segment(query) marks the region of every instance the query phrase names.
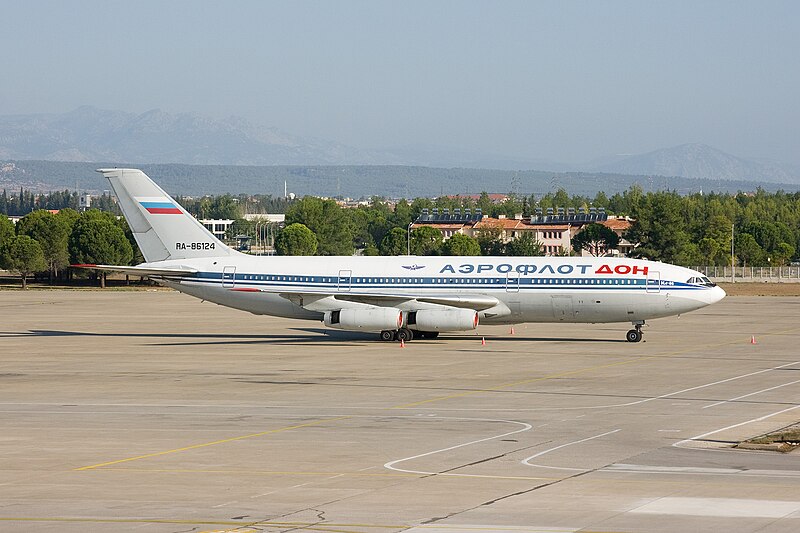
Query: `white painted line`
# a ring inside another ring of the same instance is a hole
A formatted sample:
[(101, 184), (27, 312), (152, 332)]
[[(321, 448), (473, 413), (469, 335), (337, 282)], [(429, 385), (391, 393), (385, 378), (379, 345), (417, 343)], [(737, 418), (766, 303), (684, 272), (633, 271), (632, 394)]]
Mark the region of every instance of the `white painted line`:
[(469, 525), (455, 524), (451, 525), (441, 524), (423, 524), (403, 530), (407, 533), (467, 533), (471, 532), (480, 533), (574, 533), (580, 530), (578, 528), (545, 527), (529, 526), (484, 525)]
[(614, 430), (597, 435), (579, 440), (567, 443), (542, 451), (525, 459), (521, 462), (526, 465), (536, 467), (553, 469), (575, 471), (584, 471), (587, 469), (560, 467), (554, 467), (541, 465), (530, 463), (531, 460), (557, 450), (569, 446), (585, 442), (615, 433), (622, 429), (616, 429)]
[(792, 407), (788, 408), (766, 415), (722, 428), (689, 438), (672, 444), (672, 446), (682, 448), (684, 444), (692, 442), (726, 430), (732, 429), (752, 423), (762, 421), (781, 414), (787, 412), (800, 408), (800, 404)]
[(219, 508), (238, 502), (234, 500), (235, 501), (231, 501), (216, 505), (212, 506), (212, 508)]
[(431, 472), (398, 468), (395, 465), (420, 458), (484, 442), (527, 431), (532, 429), (532, 425), (522, 422), (509, 420), (487, 419), (474, 419), (470, 418), (469, 421), (477, 421), (500, 422), (524, 426), (521, 429), (501, 434), (467, 442), (436, 450), (431, 451), (400, 459), (388, 462), (383, 465), (385, 468), (399, 472), (420, 474), (423, 475), (440, 475), (470, 477), (497, 477), (495, 476), (490, 476), (472, 475), (453, 473)]
[(745, 471), (738, 468), (719, 468), (687, 467), (681, 466), (675, 467), (647, 465), (628, 464), (618, 463), (604, 467), (602, 471), (613, 472), (662, 473), (684, 473), (707, 474), (736, 474)]
[(627, 464), (614, 464), (603, 468), (597, 472), (617, 472), (651, 474), (682, 474), (726, 476), (771, 477), (800, 477), (800, 470), (764, 470), (732, 468), (695, 467), (681, 466), (676, 467), (664, 466), (645, 465)]
[(793, 384), (800, 383), (800, 380), (796, 380), (791, 382), (764, 389), (744, 395), (729, 399), (730, 400), (721, 401), (705, 406), (701, 409), (706, 409), (712, 407), (730, 402), (735, 401), (752, 396), (787, 386)]
[(647, 503), (628, 512), (633, 513), (715, 517), (736, 518), (782, 518), (800, 510), (800, 502), (794, 501), (712, 498), (665, 497)]

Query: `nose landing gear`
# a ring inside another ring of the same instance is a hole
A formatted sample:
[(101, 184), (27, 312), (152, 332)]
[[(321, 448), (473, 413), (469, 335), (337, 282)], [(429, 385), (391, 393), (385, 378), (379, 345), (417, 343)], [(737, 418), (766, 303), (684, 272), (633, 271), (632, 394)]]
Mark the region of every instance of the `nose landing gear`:
[(633, 343), (640, 342), (643, 336), (641, 329), (645, 322), (643, 321), (632, 322), (634, 329), (629, 330), (626, 334), (626, 340)]

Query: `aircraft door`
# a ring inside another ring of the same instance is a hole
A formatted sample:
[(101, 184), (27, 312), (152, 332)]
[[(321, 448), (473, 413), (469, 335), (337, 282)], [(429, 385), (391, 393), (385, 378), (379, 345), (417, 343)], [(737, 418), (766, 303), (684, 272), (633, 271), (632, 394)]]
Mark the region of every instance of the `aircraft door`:
[(551, 297), (552, 309), (554, 318), (559, 321), (564, 321), (568, 322), (573, 321), (575, 316), (573, 304), (573, 299), (571, 295), (557, 295)]
[(660, 293), (661, 285), (660, 271), (648, 271), (646, 282), (646, 293)]
[(519, 292), (519, 287), (520, 283), (519, 274), (515, 272), (510, 272), (507, 274), (506, 285), (506, 292), (510, 292), (515, 293)]
[(235, 283), (235, 274), (236, 266), (226, 266), (223, 268), (222, 281), (222, 287), (230, 289), (234, 287)]
[(340, 270), (338, 277), (337, 290), (340, 292), (346, 292), (351, 290), (352, 271), (351, 270)]

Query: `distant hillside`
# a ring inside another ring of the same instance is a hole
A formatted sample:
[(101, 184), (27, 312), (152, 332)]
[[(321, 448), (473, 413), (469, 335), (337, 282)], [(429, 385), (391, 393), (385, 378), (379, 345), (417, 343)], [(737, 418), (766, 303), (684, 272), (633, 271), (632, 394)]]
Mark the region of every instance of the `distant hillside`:
[[(240, 117), (217, 120), (192, 114), (173, 114), (158, 110), (137, 114), (105, 110), (84, 106), (68, 113), (0, 116), (0, 159), (85, 162), (122, 161), (137, 165), (166, 164), (268, 166), (304, 166), (381, 165), (415, 167), (458, 168), (515, 171), (544, 171), (551, 173), (583, 172), (589, 175), (598, 174), (645, 176), (673, 176), (688, 178), (800, 184), (800, 169), (784, 164), (743, 159), (702, 144), (689, 144), (633, 156), (608, 156), (580, 165), (540, 158), (513, 156), (453, 148), (417, 145), (380, 150), (364, 150), (324, 140), (305, 138), (253, 123)], [(529, 185), (538, 190), (545, 184)]]
[(403, 166), (202, 166), (177, 164), (157, 165), (37, 161), (0, 161), (0, 189), (17, 190), (21, 187), (38, 191), (73, 189), (100, 191), (108, 188), (108, 184), (93, 170), (102, 167), (120, 167), (137, 166), (157, 181), (164, 189), (173, 194), (192, 195), (231, 193), (254, 193), (282, 195), (284, 180), (288, 182), (289, 191), (299, 195), (343, 196), (357, 198), (375, 195), (390, 197), (413, 197), (479, 193), (483, 191), (504, 193), (513, 191), (523, 194), (542, 194), (562, 188), (573, 194), (593, 196), (601, 190), (608, 194), (624, 191), (636, 183), (646, 191), (669, 189), (684, 193), (717, 191), (722, 192), (751, 191), (761, 186), (767, 190), (797, 190), (799, 186), (788, 184), (760, 183), (752, 181), (707, 180), (592, 173), (557, 173), (537, 171), (519, 171)]
[(685, 144), (671, 148), (662, 149), (647, 153), (628, 157), (594, 167), (596, 171), (625, 174), (668, 176), (676, 176), (688, 178), (702, 178), (722, 180), (735, 180), (769, 182), (800, 183), (800, 171), (789, 166), (777, 163), (754, 161), (734, 156), (703, 144)]
[(331, 142), (296, 137), (272, 128), (260, 127), (241, 118), (215, 120), (190, 114), (172, 114), (157, 110), (136, 114), (104, 110), (86, 106), (64, 114), (51, 114), (0, 116), (0, 159), (27, 159), (61, 161), (127, 161), (141, 163), (164, 163), (248, 165), (299, 164), (385, 164), (398, 162), (389, 154), (360, 150)]

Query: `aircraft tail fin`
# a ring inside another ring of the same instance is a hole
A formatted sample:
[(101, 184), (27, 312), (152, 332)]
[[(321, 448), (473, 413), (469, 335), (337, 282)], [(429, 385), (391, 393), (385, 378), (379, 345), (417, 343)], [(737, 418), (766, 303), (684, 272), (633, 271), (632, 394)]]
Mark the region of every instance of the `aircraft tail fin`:
[(219, 240), (172, 198), (139, 169), (98, 169), (108, 180), (119, 201), (119, 205), (147, 262), (161, 261), (170, 259), (227, 256), (237, 253)]

